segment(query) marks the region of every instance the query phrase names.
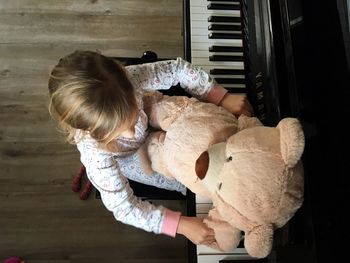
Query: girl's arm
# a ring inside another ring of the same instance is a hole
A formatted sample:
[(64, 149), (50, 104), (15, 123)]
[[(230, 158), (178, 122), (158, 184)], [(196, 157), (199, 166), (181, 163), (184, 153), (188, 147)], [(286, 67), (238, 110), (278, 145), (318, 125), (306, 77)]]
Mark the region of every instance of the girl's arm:
[(138, 65), (127, 66), (126, 69), (136, 89), (147, 90), (156, 90), (167, 89), (178, 84), (190, 94), (201, 100), (213, 103), (222, 106), (231, 112), (237, 115), (242, 113), (249, 114), (252, 110), (245, 96), (241, 95), (228, 94), (226, 89), (225, 89), (211, 78), (208, 73), (203, 70), (199, 67), (192, 64), (180, 58), (175, 60), (159, 61), (157, 62)]
[(113, 213), (114, 217), (120, 222), (131, 225), (149, 232), (153, 232), (157, 234), (163, 233), (170, 236), (175, 237), (178, 224), (180, 219), (181, 213), (172, 211), (161, 206), (155, 206), (147, 201), (143, 201), (135, 196), (129, 184), (127, 179), (123, 176), (119, 170), (113, 155), (98, 149), (93, 141), (86, 140), (78, 143), (78, 148), (81, 154), (81, 160), (86, 169), (87, 176), (96, 189), (100, 191), (102, 201), (106, 208)]
[(86, 142), (82, 141), (78, 144), (78, 148), (81, 154), (81, 160), (85, 167), (88, 178), (96, 188), (100, 191), (102, 201), (106, 208), (112, 212), (117, 221), (134, 226), (149, 232), (153, 232), (157, 234), (164, 234), (175, 238), (177, 233), (185, 236), (194, 243), (197, 244), (209, 242), (213, 242), (214, 238), (213, 230), (209, 229), (203, 222), (201, 218), (182, 216), (180, 212), (176, 212), (165, 208), (161, 206), (155, 206), (147, 201), (143, 201), (135, 196), (125, 177), (120, 172), (112, 155), (97, 149), (92, 142)]
[(203, 219), (198, 217), (193, 217), (181, 216), (179, 224), (177, 229), (177, 233), (185, 236), (195, 244), (197, 245), (202, 244), (211, 244), (216, 241), (215, 240), (215, 235), (214, 230), (210, 228), (204, 223), (203, 224)]

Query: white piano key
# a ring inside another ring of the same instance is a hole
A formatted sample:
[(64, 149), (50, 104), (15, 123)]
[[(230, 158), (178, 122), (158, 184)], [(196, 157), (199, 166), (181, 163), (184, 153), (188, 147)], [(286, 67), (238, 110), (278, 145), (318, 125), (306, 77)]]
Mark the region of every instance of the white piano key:
[(196, 65), (200, 65), (213, 66), (213, 67), (221, 65), (225, 66), (232, 66), (232, 65), (236, 66), (240, 66), (242, 70), (244, 67), (244, 63), (242, 62), (223, 61), (209, 61), (209, 58), (202, 58), (192, 57), (192, 63)]
[[(210, 33), (234, 33), (238, 34), (243, 32), (240, 30), (230, 30), (232, 29), (226, 30), (218, 30), (208, 29), (209, 25), (213, 24), (214, 26), (214, 23), (208, 23), (207, 25), (203, 26), (204, 25), (200, 26), (199, 27), (198, 23), (193, 23), (195, 24), (191, 24), (191, 34), (195, 33), (198, 35), (204, 35)], [(225, 23), (226, 24), (220, 24), (222, 25), (233, 26), (233, 24), (229, 24)]]
[(219, 14), (223, 15), (234, 16), (240, 16), (240, 10), (217, 10), (207, 9), (207, 6), (193, 6), (191, 7), (190, 8), (190, 13), (191, 15), (196, 14), (202, 14), (207, 16)]
[(191, 26), (191, 35), (194, 36), (209, 36), (207, 35), (211, 32), (207, 29), (209, 28), (192, 28)]
[(221, 85), (225, 88), (229, 90), (229, 89), (234, 88), (244, 88), (246, 87), (245, 84), (219, 84)]
[(191, 49), (191, 53), (193, 57), (203, 57), (207, 58), (212, 55), (232, 56), (243, 56), (243, 52), (209, 52), (208, 48), (205, 50), (195, 50)]
[(196, 213), (204, 214), (208, 214), (211, 209), (212, 209), (213, 205), (212, 203), (196, 203)]
[(233, 25), (240, 26), (241, 24), (242, 23), (228, 22), (212, 22), (202, 21), (194, 20), (190, 22), (191, 28), (208, 28), (208, 25), (212, 24), (215, 25)]
[(191, 50), (209, 50), (209, 47), (214, 45), (221, 46), (225, 46), (232, 47), (236, 46), (238, 47), (242, 47), (242, 41), (241, 41), (234, 43), (228, 43), (230, 42), (223, 43), (219, 40), (216, 42), (192, 42), (191, 45)]
[(239, 45), (242, 46), (242, 39), (209, 39), (208, 34), (204, 35), (199, 35), (201, 36), (191, 35), (192, 42), (204, 42), (212, 45), (218, 43), (223, 43), (235, 45)]
[(224, 259), (227, 260), (238, 260), (253, 259), (248, 255), (232, 255), (220, 254), (218, 255), (198, 255), (197, 257), (198, 263), (214, 263), (219, 262), (219, 261)]
[(227, 252), (223, 252), (219, 250), (214, 249), (204, 245), (197, 245), (197, 255), (212, 254), (223, 254), (221, 253), (230, 254), (237, 254), (248, 255), (248, 254), (245, 248), (237, 248)]
[[(191, 0), (190, 2), (190, 6), (200, 6), (205, 5), (206, 7), (209, 2), (205, 0)], [(227, 2), (221, 1), (217, 0), (219, 1), (212, 1), (210, 2), (217, 3), (224, 3), (222, 4), (226, 3), (227, 5)], [(238, 5), (239, 3), (239, 1), (233, 1), (232, 4), (234, 4)]]
[(204, 21), (191, 21), (191, 31), (193, 27), (194, 28), (206, 28), (207, 30), (209, 23), (208, 24), (203, 22)]
[(191, 35), (208, 35), (208, 33), (218, 33), (239, 34), (242, 32), (240, 31), (222, 31), (208, 30), (208, 28), (192, 28), (191, 26), (191, 33), (192, 31)]
[(196, 20), (198, 21), (202, 21), (204, 23), (208, 23), (208, 17), (211, 16), (217, 16), (234, 17), (239, 17), (239, 16), (233, 13), (234, 14), (217, 14), (219, 13), (215, 14), (214, 13), (212, 14), (205, 14), (195, 13), (191, 13), (191, 20), (196, 21)]
[(196, 194), (195, 197), (196, 204), (202, 203), (205, 204), (205, 203), (210, 204), (212, 203), (212, 200), (210, 198)]

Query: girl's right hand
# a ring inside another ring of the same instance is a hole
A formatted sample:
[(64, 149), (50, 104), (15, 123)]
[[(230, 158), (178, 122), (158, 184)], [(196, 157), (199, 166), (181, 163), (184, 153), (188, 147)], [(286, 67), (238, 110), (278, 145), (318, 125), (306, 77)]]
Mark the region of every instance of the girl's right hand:
[(202, 244), (209, 244), (215, 241), (215, 235), (214, 230), (210, 228), (205, 224), (203, 222), (203, 218), (193, 217), (181, 216), (180, 219), (177, 230), (177, 233), (185, 236), (192, 242), (197, 245)]

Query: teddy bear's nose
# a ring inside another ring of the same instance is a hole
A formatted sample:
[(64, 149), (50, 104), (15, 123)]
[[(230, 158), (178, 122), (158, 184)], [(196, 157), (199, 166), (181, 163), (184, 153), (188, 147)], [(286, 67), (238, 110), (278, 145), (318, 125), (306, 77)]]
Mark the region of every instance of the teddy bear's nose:
[(227, 162), (232, 161), (232, 156), (229, 156), (226, 160)]

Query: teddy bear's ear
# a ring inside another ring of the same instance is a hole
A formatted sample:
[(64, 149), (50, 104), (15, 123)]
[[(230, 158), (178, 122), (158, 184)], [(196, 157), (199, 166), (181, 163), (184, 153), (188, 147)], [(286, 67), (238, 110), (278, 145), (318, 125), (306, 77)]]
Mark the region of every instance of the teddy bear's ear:
[(305, 141), (303, 132), (302, 127), (299, 121), (295, 118), (283, 118), (276, 127), (280, 132), (280, 137), (281, 151), (282, 157), (285, 163), (289, 167), (294, 167), (301, 157), (304, 150)]

